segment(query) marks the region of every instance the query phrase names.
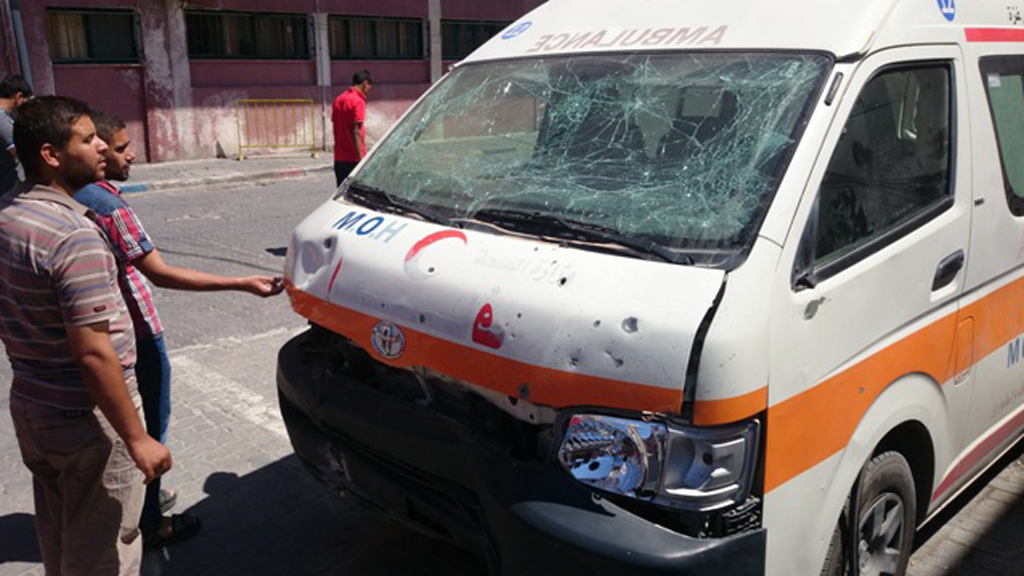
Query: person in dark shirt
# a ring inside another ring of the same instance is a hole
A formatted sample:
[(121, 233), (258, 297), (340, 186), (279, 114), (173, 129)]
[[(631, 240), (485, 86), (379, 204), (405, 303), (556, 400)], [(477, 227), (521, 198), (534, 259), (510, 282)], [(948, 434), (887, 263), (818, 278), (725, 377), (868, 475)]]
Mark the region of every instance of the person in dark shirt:
[(19, 165), (13, 137), (14, 121), (12, 114), (23, 103), (33, 98), (33, 91), (26, 81), (20, 76), (11, 75), (0, 81), (0, 150), (0, 196), (12, 189), (19, 180)]

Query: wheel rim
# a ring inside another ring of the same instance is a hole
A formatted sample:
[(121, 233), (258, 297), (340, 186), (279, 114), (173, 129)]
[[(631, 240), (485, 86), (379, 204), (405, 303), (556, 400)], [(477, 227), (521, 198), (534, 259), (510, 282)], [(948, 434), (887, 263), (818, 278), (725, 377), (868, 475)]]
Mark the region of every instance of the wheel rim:
[(875, 576), (896, 575), (900, 560), (900, 553), (902, 548), (905, 517), (905, 508), (902, 500), (897, 494), (885, 493), (880, 495), (861, 517), (859, 525), (859, 567), (861, 576)]

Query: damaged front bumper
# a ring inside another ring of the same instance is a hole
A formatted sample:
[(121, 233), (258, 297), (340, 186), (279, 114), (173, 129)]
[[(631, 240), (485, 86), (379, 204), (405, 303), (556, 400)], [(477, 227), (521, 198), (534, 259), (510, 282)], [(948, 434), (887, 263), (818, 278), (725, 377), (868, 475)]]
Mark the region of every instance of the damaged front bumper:
[[(281, 409), (294, 449), (315, 476), (333, 491), (351, 497), (419, 531), (485, 554), (494, 574), (699, 574), (763, 574), (765, 563), (765, 533), (763, 528), (721, 538), (695, 538), (667, 529), (628, 510), (570, 478), (553, 459), (531, 457), (529, 446), (544, 442), (544, 427), (525, 432), (494, 417), (490, 431), (473, 425), (471, 416), (485, 413), (487, 409), (460, 402), (465, 414), (445, 412), (443, 399), (414, 399), (381, 378), (366, 362), (348, 362), (342, 370), (308, 331), (287, 343), (279, 354), (278, 381)], [(511, 442), (495, 442), (496, 434), (519, 437)]]

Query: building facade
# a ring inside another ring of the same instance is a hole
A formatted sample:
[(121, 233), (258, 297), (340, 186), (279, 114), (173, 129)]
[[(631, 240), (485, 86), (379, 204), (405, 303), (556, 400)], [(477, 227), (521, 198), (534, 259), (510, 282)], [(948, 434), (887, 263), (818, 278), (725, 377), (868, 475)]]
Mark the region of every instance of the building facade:
[(249, 122), (257, 129), (295, 131), (277, 142), (312, 141), (317, 148), (331, 149), (330, 105), (336, 95), (348, 87), (354, 71), (370, 69), (375, 82), (367, 117), (368, 140), (378, 138), (442, 72), (488, 38), (545, 0), (379, 0), (372, 2), (352, 0), (0, 0), (3, 57), (0, 73), (19, 73), (28, 78), (37, 93), (73, 96), (124, 118), (142, 159), (150, 162), (237, 155), (240, 142), (253, 142), (249, 125), (238, 126), (237, 100), (309, 100), (309, 117), (286, 107)]

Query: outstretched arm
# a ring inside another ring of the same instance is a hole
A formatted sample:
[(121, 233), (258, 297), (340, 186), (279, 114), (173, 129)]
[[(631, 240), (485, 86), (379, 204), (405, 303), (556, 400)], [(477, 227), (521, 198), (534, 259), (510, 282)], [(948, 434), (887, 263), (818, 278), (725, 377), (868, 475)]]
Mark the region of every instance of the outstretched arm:
[(145, 275), (154, 285), (165, 288), (194, 291), (211, 291), (234, 290), (247, 292), (262, 297), (269, 297), (280, 293), (284, 289), (280, 278), (259, 275), (239, 277), (222, 276), (170, 265), (165, 262), (156, 248), (141, 257), (133, 261), (133, 265)]

